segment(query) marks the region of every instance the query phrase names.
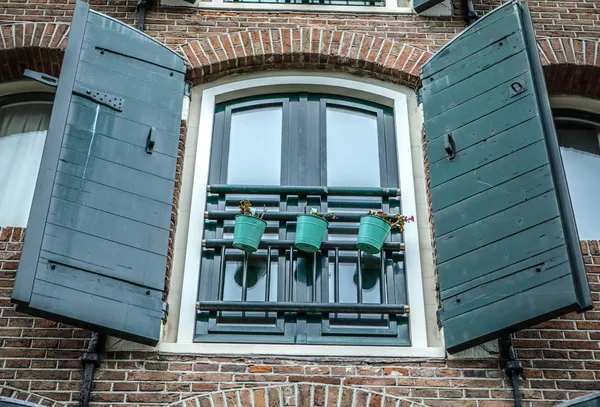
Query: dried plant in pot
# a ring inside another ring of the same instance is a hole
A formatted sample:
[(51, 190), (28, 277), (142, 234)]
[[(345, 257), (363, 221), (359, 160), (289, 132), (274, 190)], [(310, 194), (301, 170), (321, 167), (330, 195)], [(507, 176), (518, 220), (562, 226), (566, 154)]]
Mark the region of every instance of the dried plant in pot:
[(252, 207), (252, 203), (248, 200), (241, 201), (239, 207), (241, 213), (235, 216), (235, 221), (233, 245), (236, 248), (246, 252), (255, 252), (258, 248), (261, 239), (268, 223), (262, 219), (266, 211), (265, 207), (260, 214), (256, 209)]
[(304, 214), (297, 217), (296, 230), (295, 247), (302, 251), (312, 253), (317, 252), (320, 248), (324, 234), (328, 227), (329, 223), (326, 218), (333, 220), (338, 218), (332, 213), (319, 214), (316, 208), (310, 208), (307, 214), (307, 209), (305, 205)]
[(359, 250), (363, 251), (369, 254), (376, 254), (380, 252), (387, 237), (392, 228), (396, 228), (403, 233), (405, 224), (414, 221), (414, 216), (407, 217), (399, 214), (388, 215), (382, 211), (369, 211), (369, 213), (361, 217), (358, 236), (356, 246)]

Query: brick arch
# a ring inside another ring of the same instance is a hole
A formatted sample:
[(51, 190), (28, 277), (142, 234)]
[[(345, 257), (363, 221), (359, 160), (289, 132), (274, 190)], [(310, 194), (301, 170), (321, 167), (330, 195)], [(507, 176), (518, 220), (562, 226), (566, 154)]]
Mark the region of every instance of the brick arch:
[(62, 60), (69, 30), (69, 23), (44, 23), (26, 22), (3, 25), (0, 29), (0, 82), (22, 78), (24, 69), (31, 69), (55, 76), (59, 75)]
[(238, 389), (232, 389), (195, 396), (169, 405), (166, 407), (187, 407), (191, 406), (204, 407), (220, 406), (237, 407), (258, 407), (309, 406), (314, 407), (337, 406), (367, 406), (390, 407), (428, 407), (427, 405), (391, 394), (386, 394), (362, 388), (320, 383), (294, 383), (280, 385)]
[(43, 397), (27, 391), (6, 385), (0, 385), (0, 396), (21, 401), (23, 401), (37, 405), (48, 407), (65, 407), (65, 404), (54, 400), (47, 397)]
[(544, 71), (547, 87), (550, 94), (568, 94), (596, 98), (600, 98), (600, 42), (596, 41), (567, 38), (547, 38), (538, 40), (538, 47)]
[(195, 83), (207, 82), (229, 74), (253, 72), (260, 70), (279, 69), (309, 69), (346, 71), (357, 75), (374, 77), (388, 81), (403, 84), (415, 88), (418, 83), (418, 69), (432, 54), (408, 44), (389, 39), (348, 31), (340, 31), (316, 28), (299, 28), (297, 29), (275, 29), (229, 33), (192, 41), (178, 48), (189, 60), (191, 67), (188, 78)]

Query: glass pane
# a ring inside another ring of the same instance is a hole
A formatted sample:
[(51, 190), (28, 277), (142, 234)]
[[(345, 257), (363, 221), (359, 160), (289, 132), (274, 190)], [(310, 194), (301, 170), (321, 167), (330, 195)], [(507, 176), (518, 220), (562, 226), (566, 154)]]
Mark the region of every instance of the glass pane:
[(595, 154), (600, 155), (599, 130), (596, 126), (589, 124), (571, 121), (560, 121), (556, 123), (557, 134), (560, 146)]
[[(267, 272), (266, 255), (266, 251), (259, 251), (249, 256), (246, 281), (247, 287), (247, 301), (265, 301), (266, 279)], [(237, 256), (239, 261), (227, 261), (225, 273), (223, 299), (227, 301), (238, 301), (242, 300), (243, 275), (244, 269), (242, 256)], [(269, 301), (277, 301), (277, 280), (278, 266), (277, 262), (272, 259), (271, 264), (271, 271), (269, 291)]]
[(598, 202), (600, 202), (600, 170), (600, 156), (580, 151), (570, 148), (561, 147), (561, 152), (575, 217), (580, 239), (585, 240), (591, 240), (600, 239), (600, 217), (598, 214)]
[(0, 107), (0, 161), (2, 165), (0, 169), (0, 220), (0, 226), (15, 226), (24, 227), (27, 223), (48, 127), (52, 106), (51, 102), (29, 102), (25, 103), (17, 103)]
[(379, 141), (376, 115), (349, 109), (329, 106), (326, 110), (327, 165), (327, 186), (347, 186), (380, 187), (379, 151)]
[(281, 174), (281, 156), (283, 111), (281, 106), (271, 106), (233, 112), (231, 118), (230, 139), (227, 184), (264, 185), (279, 185)]

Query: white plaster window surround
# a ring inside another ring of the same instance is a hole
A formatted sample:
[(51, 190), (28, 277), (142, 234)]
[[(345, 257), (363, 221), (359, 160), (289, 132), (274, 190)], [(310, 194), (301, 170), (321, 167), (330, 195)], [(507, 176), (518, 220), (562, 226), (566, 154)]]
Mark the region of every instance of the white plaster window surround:
[[(437, 305), (425, 178), (421, 140), (422, 114), (413, 91), (409, 88), (368, 79), (358, 79), (346, 74), (338, 75), (288, 71), (276, 73), (270, 72), (224, 79), (193, 88), (188, 127), (177, 231), (175, 239), (173, 268), (169, 296), (170, 314), (158, 350), (167, 353), (260, 355), (321, 356), (418, 357), (443, 358), (445, 353), (435, 317)], [(196, 315), (195, 307), (199, 281), (205, 206), (215, 104), (240, 97), (295, 91), (331, 93), (376, 102), (393, 108), (395, 127), (403, 214), (415, 214), (416, 222), (407, 227), (404, 233), (406, 249), (407, 291), (410, 307), (409, 324), (412, 347), (374, 346), (291, 345), (222, 343), (193, 343)]]
[[(364, 14), (416, 14), (413, 8), (412, 0), (385, 0), (385, 6), (362, 6), (340, 5), (298, 4), (285, 4), (238, 2), (229, 2), (225, 0), (195, 0), (194, 4), (184, 0), (160, 0), (161, 6), (170, 7), (194, 7), (202, 9), (245, 10), (275, 11), (279, 12), (283, 11), (306, 12), (330, 12)], [(452, 5), (451, 0), (443, 0), (442, 2), (419, 14), (419, 15), (429, 17), (452, 16)]]

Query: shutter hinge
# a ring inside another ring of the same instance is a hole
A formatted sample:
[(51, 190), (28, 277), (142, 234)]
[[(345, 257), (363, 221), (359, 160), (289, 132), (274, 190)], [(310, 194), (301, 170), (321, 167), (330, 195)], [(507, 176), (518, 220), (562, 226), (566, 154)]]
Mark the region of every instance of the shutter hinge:
[(167, 320), (169, 308), (169, 306), (167, 302), (163, 302), (162, 305), (162, 311), (161, 320), (164, 322), (168, 321)]
[(443, 319), (442, 321), (443, 315), (443, 308), (442, 308), (436, 311), (436, 319), (438, 327), (441, 328), (443, 327)]
[(417, 104), (422, 104), (423, 100), (423, 91), (421, 86), (420, 88), (416, 90), (417, 102)]
[[(73, 93), (93, 101), (99, 104), (107, 106), (117, 111), (122, 112), (123, 110), (124, 99), (120, 97), (86, 87), (80, 84), (74, 84)], [(49, 86), (57, 87), (59, 78), (27, 69), (24, 72), (24, 76), (35, 80)]]

